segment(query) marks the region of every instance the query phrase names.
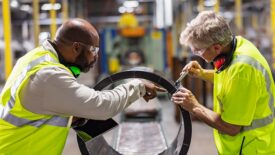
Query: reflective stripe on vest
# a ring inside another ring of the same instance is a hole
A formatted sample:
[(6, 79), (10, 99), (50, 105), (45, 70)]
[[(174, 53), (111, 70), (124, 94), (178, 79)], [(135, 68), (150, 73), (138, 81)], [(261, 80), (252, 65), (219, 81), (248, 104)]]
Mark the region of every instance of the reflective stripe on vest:
[(274, 115), (275, 111), (273, 103), (274, 103), (274, 97), (272, 92), (270, 88), (272, 83), (272, 82), (269, 75), (267, 70), (254, 58), (249, 56), (243, 55), (237, 55), (236, 60), (235, 58), (232, 62), (232, 64), (238, 63), (239, 62), (248, 64), (252, 66), (256, 69), (260, 71), (263, 75), (265, 79), (266, 85), (267, 90), (270, 97), (269, 100), (268, 104), (271, 111), (271, 113), (270, 115), (260, 119), (254, 119), (251, 124), (250, 126), (244, 126), (242, 129), (242, 131), (246, 131), (262, 127), (267, 125), (273, 122)]
[(24, 125), (28, 125), (38, 127), (44, 124), (56, 126), (66, 127), (68, 122), (69, 118), (64, 117), (54, 116), (50, 119), (30, 120), (23, 118), (18, 117), (10, 113), (10, 110), (14, 107), (15, 103), (16, 92), (19, 86), (24, 79), (28, 71), (29, 71), (34, 67), (40, 64), (40, 63), (49, 61), (52, 62), (56, 62), (53, 58), (48, 55), (46, 55), (36, 59), (29, 63), (27, 67), (25, 67), (15, 82), (11, 87), (10, 99), (9, 100), (5, 106), (4, 107), (1, 103), (0, 106), (0, 118), (14, 125), (19, 127)]

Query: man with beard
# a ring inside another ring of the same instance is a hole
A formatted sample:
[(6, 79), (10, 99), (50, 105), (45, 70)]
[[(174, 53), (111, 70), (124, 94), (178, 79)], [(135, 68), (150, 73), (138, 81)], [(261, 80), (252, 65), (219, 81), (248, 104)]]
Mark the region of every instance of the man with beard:
[(104, 120), (112, 117), (127, 107), (134, 101), (141, 97), (148, 101), (156, 96), (156, 91), (163, 91), (163, 89), (158, 87), (153, 84), (135, 80), (117, 87), (112, 90), (98, 91), (77, 83), (76, 78), (80, 72), (88, 72), (98, 58), (99, 35), (93, 26), (86, 21), (81, 19), (73, 19), (66, 22), (59, 28), (53, 41), (47, 40), (39, 47), (29, 52), (18, 60), (2, 91), (0, 98), (0, 154), (33, 154), (58, 155), (62, 153), (66, 139), (72, 120), (72, 116), (85, 118), (89, 119)]

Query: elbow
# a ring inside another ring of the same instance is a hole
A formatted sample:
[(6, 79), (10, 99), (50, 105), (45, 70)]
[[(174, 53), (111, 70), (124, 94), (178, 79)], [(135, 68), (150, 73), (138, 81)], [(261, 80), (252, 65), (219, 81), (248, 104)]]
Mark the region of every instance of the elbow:
[(220, 125), (221, 125), (219, 129), (222, 133), (232, 136), (235, 136), (239, 134), (241, 130), (242, 126), (228, 123), (223, 121), (222, 119)]
[(231, 128), (227, 128), (230, 129), (226, 131), (226, 135), (227, 134), (231, 136), (235, 136), (240, 133), (241, 127), (239, 126), (235, 126)]
[(233, 136), (237, 136), (235, 135), (239, 134), (240, 131), (231, 131), (227, 133), (228, 135)]

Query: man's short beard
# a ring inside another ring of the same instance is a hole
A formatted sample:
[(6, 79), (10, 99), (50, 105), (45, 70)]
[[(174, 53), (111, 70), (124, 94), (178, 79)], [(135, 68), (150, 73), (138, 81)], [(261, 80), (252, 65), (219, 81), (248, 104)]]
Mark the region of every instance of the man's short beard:
[(83, 49), (78, 57), (77, 56), (75, 63), (74, 61), (74, 65), (80, 69), (82, 73), (83, 71), (84, 73), (88, 72), (90, 69), (91, 68), (92, 68), (96, 61), (97, 60), (92, 61), (89, 65), (89, 63), (85, 55), (85, 50)]

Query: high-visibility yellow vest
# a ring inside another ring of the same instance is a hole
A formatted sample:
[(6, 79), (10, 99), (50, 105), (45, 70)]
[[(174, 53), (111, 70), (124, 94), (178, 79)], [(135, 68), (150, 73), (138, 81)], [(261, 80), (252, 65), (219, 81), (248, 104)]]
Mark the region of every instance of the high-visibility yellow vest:
[(239, 155), (241, 150), (242, 155), (268, 155), (275, 154), (275, 145), (274, 98), (275, 94), (274, 83), (271, 71), (267, 62), (254, 45), (247, 40), (239, 36), (237, 38), (237, 46), (233, 56), (233, 59), (229, 67), (227, 67), (224, 71), (214, 74), (214, 111), (220, 114), (223, 121), (233, 124), (243, 126), (241, 132), (235, 136), (226, 135), (214, 129), (214, 137), (217, 148), (220, 155)]
[(70, 126), (69, 116), (57, 116), (41, 114), (37, 114), (25, 109), (21, 102), (19, 94), (23, 87), (25, 86), (32, 75), (41, 69), (47, 67), (61, 67), (69, 71), (64, 65), (60, 64), (56, 55), (42, 46), (31, 51), (17, 61), (17, 63), (14, 68), (3, 89), (0, 98), (0, 155), (60, 155), (64, 147)]

